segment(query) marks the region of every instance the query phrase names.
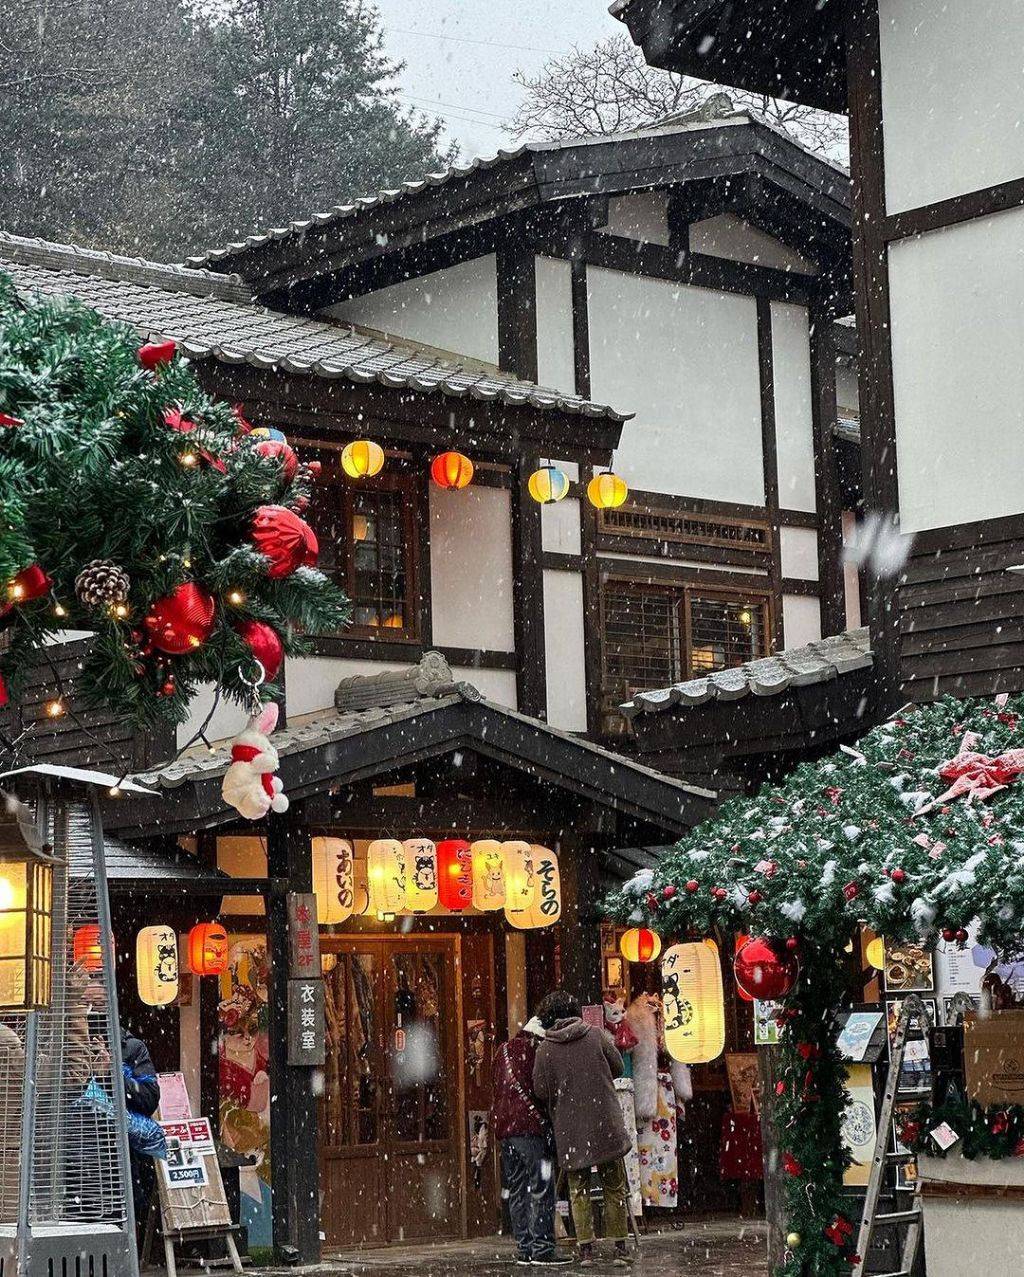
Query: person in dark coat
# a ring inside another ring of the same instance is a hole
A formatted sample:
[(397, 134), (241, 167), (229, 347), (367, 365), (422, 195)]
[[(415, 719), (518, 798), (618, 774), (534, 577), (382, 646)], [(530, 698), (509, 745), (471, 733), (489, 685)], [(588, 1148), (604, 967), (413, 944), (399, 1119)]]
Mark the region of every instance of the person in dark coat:
[(497, 1051), (494, 1062), (492, 1122), (495, 1138), (500, 1141), (502, 1180), (508, 1201), (510, 1218), (517, 1249), (514, 1262), (521, 1265), (561, 1266), (571, 1262), (568, 1257), (561, 1258), (556, 1254), (554, 1232), (555, 1190), (549, 1122), (533, 1093), (532, 1077), (538, 1042), (545, 1033), (538, 1019), (532, 1019)]
[(596, 1167), (602, 1185), (604, 1234), (615, 1242), (615, 1263), (627, 1264), (627, 1185), (624, 1156), (631, 1146), (613, 1080), (623, 1074), (623, 1063), (610, 1035), (603, 1029), (583, 1022), (579, 1002), (561, 989), (547, 996), (538, 1011), (546, 1034), (537, 1051), (533, 1075), (533, 1090), (552, 1118), (559, 1162), (568, 1172), (569, 1196), (582, 1265), (593, 1263), (594, 1226), (590, 1192), (591, 1168)]

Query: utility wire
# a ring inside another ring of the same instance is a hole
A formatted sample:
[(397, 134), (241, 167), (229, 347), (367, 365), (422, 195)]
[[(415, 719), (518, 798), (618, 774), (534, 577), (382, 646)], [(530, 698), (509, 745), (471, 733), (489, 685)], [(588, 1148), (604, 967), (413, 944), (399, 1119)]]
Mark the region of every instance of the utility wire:
[(517, 44), (444, 34), (404, 28), (387, 25), (386, 31), (442, 41), (484, 46), (520, 51), (544, 53), (550, 56), (563, 56), (565, 52), (537, 46), (526, 46)]

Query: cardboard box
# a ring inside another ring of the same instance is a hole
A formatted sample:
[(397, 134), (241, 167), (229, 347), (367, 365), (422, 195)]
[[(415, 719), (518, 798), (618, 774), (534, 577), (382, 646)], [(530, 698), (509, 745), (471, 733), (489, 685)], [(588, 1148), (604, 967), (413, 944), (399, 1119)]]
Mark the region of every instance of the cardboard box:
[(966, 1094), (984, 1106), (1024, 1102), (1024, 1011), (998, 1011), (984, 1018), (969, 1015), (964, 1022), (964, 1051)]

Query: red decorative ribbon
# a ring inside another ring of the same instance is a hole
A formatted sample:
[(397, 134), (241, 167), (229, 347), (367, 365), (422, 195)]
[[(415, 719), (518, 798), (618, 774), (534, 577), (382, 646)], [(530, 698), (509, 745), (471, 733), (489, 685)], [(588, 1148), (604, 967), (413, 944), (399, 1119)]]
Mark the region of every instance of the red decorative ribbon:
[(945, 780), (953, 782), (948, 789), (915, 814), (920, 815), (940, 805), (965, 795), (969, 804), (976, 799), (985, 799), (1003, 789), (1024, 772), (1024, 749), (1013, 749), (994, 757), (972, 751), (972, 747), (978, 738), (975, 733), (965, 733), (958, 754), (952, 759), (940, 766), (938, 774)]

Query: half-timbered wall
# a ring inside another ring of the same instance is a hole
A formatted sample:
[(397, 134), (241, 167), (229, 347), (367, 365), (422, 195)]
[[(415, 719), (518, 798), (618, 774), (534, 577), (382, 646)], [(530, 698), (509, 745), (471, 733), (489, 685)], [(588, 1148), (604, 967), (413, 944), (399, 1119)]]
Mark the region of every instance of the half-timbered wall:
[(689, 247), (692, 252), (805, 275), (815, 275), (819, 273), (814, 263), (780, 241), (746, 222), (735, 214), (723, 213), (689, 225)]

